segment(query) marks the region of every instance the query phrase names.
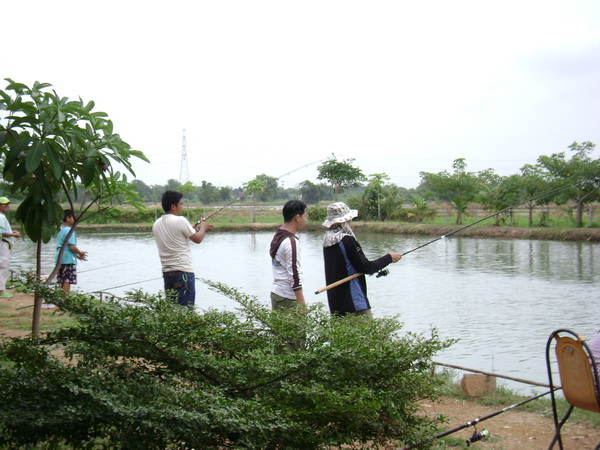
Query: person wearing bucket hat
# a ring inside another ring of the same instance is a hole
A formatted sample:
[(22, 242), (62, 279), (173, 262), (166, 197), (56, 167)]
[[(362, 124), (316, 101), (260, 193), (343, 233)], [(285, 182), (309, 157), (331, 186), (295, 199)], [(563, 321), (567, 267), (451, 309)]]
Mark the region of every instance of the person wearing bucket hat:
[(327, 228), (323, 243), (325, 274), (327, 284), (331, 284), (356, 273), (364, 274), (327, 291), (329, 308), (331, 313), (337, 315), (353, 314), (372, 318), (371, 307), (367, 294), (367, 288), (365, 274), (373, 274), (384, 268), (391, 263), (397, 263), (402, 257), (399, 253), (392, 252), (372, 261), (368, 260), (364, 254), (357, 240), (351, 227), (351, 220), (359, 215), (357, 210), (351, 210), (344, 202), (336, 202), (329, 205), (327, 209), (327, 217), (322, 226)]
[(9, 266), (11, 250), (12, 248), (14, 239), (22, 237), (18, 231), (13, 232), (6, 215), (10, 207), (10, 200), (6, 197), (0, 197), (0, 231), (2, 234), (2, 239), (0, 243), (0, 297), (12, 297), (12, 293), (6, 292), (6, 282), (9, 276)]

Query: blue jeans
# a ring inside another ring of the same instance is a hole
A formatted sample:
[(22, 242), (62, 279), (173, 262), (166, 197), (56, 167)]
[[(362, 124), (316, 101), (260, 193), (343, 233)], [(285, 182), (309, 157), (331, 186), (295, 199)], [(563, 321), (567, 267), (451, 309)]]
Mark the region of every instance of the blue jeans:
[(163, 272), (164, 288), (168, 295), (171, 294), (174, 301), (183, 306), (194, 306), (195, 302), (195, 278), (194, 273), (189, 273), (178, 271), (172, 272)]

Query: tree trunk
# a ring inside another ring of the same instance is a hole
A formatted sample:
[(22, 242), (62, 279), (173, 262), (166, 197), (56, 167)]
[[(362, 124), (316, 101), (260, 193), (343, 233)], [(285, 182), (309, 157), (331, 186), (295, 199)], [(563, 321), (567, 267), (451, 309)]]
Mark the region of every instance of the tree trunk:
[[(39, 331), (41, 319), (41, 311), (42, 299), (39, 295), (37, 289), (34, 295), (34, 306), (32, 324), (32, 336), (37, 337), (39, 336)], [(39, 281), (41, 276), (41, 263), (42, 243), (41, 239), (37, 242), (36, 263), (36, 280)]]
[(582, 227), (583, 225), (583, 220), (582, 222), (583, 214), (583, 206), (584, 206), (582, 201), (577, 201), (576, 214), (576, 226), (578, 227)]

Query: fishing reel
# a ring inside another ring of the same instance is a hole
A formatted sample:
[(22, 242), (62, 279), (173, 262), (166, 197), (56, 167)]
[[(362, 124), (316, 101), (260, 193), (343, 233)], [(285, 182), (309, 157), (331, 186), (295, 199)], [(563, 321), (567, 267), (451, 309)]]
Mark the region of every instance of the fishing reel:
[(487, 429), (483, 429), (481, 432), (477, 432), (477, 430), (476, 429), (471, 437), (471, 438), (466, 440), (466, 445), (470, 447), (470, 444), (478, 441), (482, 439), (487, 439), (490, 437), (490, 433)]
[(376, 278), (378, 278), (386, 276), (390, 273), (388, 269), (383, 269), (376, 273)]

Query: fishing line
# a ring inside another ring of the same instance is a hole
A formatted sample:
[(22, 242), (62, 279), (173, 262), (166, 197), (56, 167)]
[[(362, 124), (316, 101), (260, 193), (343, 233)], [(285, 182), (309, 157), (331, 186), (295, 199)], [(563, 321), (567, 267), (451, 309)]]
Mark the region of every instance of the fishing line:
[(107, 288), (100, 290), (103, 291), (107, 291), (111, 289), (114, 289), (132, 285), (139, 284), (143, 283), (160, 279), (162, 279), (162, 277), (157, 277), (155, 278), (149, 279), (141, 281), (134, 282), (120, 285)]
[(106, 268), (111, 268), (116, 266), (130, 263), (132, 261), (125, 261), (127, 262), (122, 262), (120, 263), (103, 266), (91, 269), (89, 269), (82, 271), (78, 271), (78, 274), (85, 273), (91, 271), (98, 270)]
[[(549, 195), (554, 194), (571, 187), (580, 184), (579, 180), (578, 182), (559, 187), (533, 197), (527, 199), (509, 207), (503, 209), (497, 212), (487, 216), (472, 223), (461, 227), (455, 230), (424, 243), (410, 250), (401, 253), (401, 256), (404, 256), (440, 240), (446, 238), (471, 227), (486, 220), (496, 216), (521, 205)], [(315, 291), (315, 294), (318, 294), (345, 283), (364, 274), (362, 273), (356, 273)], [(596, 187), (600, 187), (600, 177), (590, 180)]]

